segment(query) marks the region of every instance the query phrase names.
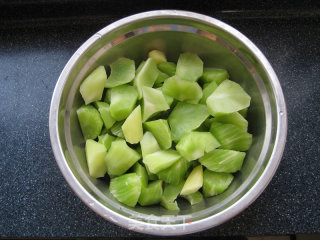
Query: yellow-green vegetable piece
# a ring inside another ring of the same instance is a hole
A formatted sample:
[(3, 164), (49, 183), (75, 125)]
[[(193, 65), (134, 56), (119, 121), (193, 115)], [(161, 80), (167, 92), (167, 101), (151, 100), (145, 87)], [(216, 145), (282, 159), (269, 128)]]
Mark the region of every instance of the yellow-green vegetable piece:
[(134, 164), (133, 168), (133, 172), (134, 172), (140, 177), (141, 183), (142, 188), (147, 186), (148, 184), (148, 175), (146, 169), (142, 165), (137, 162), (137, 163)]
[(185, 159), (182, 158), (169, 167), (157, 173), (157, 174), (159, 178), (160, 179), (167, 183), (176, 184), (178, 184), (184, 181), (187, 170), (188, 170), (189, 164)]
[(138, 143), (143, 137), (142, 121), (141, 116), (141, 108), (139, 104), (131, 113), (125, 121), (122, 126), (122, 131), (127, 142), (134, 144)]
[(227, 114), (215, 117), (213, 121), (217, 121), (221, 123), (230, 124), (232, 124), (244, 130), (245, 131), (247, 131), (248, 127), (248, 122), (239, 112), (235, 112), (233, 113)]
[(168, 75), (168, 76), (172, 76), (175, 75), (176, 71), (176, 63), (170, 62), (164, 62), (159, 64), (158, 65), (158, 69), (162, 72)]
[(176, 75), (182, 79), (188, 81), (196, 82), (202, 75), (203, 73), (203, 63), (201, 59), (200, 59), (198, 55), (191, 53), (182, 53), (184, 54), (180, 54), (177, 64), (176, 71)]
[(152, 121), (146, 122), (145, 121), (144, 125), (146, 129), (147, 130), (151, 132), (152, 134), (156, 139), (161, 148), (165, 150), (165, 149), (169, 149), (171, 147), (172, 143), (171, 133), (167, 120), (161, 119), (160, 119)]
[(187, 200), (188, 200), (191, 205), (194, 205), (202, 201), (203, 199), (203, 198), (202, 194), (198, 191), (196, 192), (195, 192), (191, 194), (187, 195), (183, 195), (183, 197)]
[(105, 84), (107, 80), (107, 77), (106, 72), (104, 66), (99, 66), (88, 76), (86, 77), (80, 86), (80, 92), (84, 101), (86, 105), (96, 101), (100, 101), (101, 100)]
[(148, 55), (149, 58), (153, 58), (155, 60), (156, 64), (161, 64), (159, 63), (167, 62), (167, 60), (165, 54), (161, 51), (157, 50), (153, 50), (149, 52)]
[(130, 82), (134, 79), (135, 75), (135, 65), (134, 61), (127, 58), (121, 57), (110, 65), (111, 71), (111, 73), (105, 84), (105, 88), (110, 88), (122, 85)]
[(100, 114), (104, 124), (105, 128), (107, 129), (111, 128), (116, 121), (111, 115), (110, 111), (110, 107), (108, 103), (104, 102), (95, 102), (94, 104), (98, 110)]
[(152, 153), (156, 152), (160, 150), (160, 147), (157, 141), (153, 135), (152, 134), (152, 133), (147, 131), (143, 136), (142, 140), (140, 142), (142, 152), (142, 156), (144, 157)]
[(177, 151), (171, 149), (169, 150), (162, 150), (148, 155), (143, 158), (143, 162), (148, 168), (151, 173), (155, 173), (155, 174), (163, 170), (168, 168), (176, 162), (181, 158)]
[(107, 151), (108, 151), (111, 146), (111, 143), (116, 140), (116, 137), (113, 136), (107, 133), (103, 134), (105, 135), (100, 135), (98, 138), (98, 142), (103, 144), (106, 147)]
[(200, 101), (201, 104), (206, 104), (206, 101), (209, 96), (213, 93), (218, 86), (216, 82), (212, 82), (210, 83), (206, 86), (203, 89), (203, 95)]
[(228, 173), (220, 173), (209, 171), (207, 168), (204, 172), (203, 177), (203, 193), (205, 197), (209, 197), (217, 195), (223, 193), (229, 186), (233, 180), (234, 176), (232, 174)]
[(85, 149), (87, 162), (90, 176), (96, 178), (102, 177), (106, 174), (107, 170), (107, 167), (105, 162), (104, 159), (107, 153), (107, 150), (104, 145), (93, 140), (90, 139), (86, 141), (86, 144)]
[(229, 79), (229, 75), (227, 71), (228, 70), (216, 68), (204, 68), (203, 75), (202, 74), (202, 79), (205, 83), (209, 83), (214, 82), (218, 85), (222, 82), (227, 79)]
[(200, 166), (195, 167), (190, 174), (185, 182), (180, 194), (183, 195), (188, 195), (193, 193), (197, 191), (202, 187), (203, 183), (203, 170), (201, 165), (198, 165)]
[(141, 206), (147, 206), (156, 204), (160, 203), (162, 196), (163, 192), (162, 185), (162, 181), (160, 180), (155, 180), (157, 181), (150, 182), (146, 187), (142, 187), (140, 196), (138, 202)]
[(100, 114), (97, 109), (90, 105), (83, 105), (77, 110), (77, 114), (81, 129), (83, 135), (85, 139), (93, 139), (97, 138), (101, 131), (103, 126), (103, 121), (101, 118)]

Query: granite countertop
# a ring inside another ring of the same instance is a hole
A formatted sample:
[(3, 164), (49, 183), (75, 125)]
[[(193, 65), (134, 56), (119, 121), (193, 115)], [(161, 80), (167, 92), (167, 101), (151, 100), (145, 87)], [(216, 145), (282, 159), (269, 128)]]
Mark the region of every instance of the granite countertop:
[[(0, 27), (0, 176), (0, 237), (123, 237), (143, 235), (119, 227), (103, 219), (88, 208), (75, 195), (65, 181), (56, 164), (50, 145), (48, 125), (48, 118), (51, 96), (60, 73), (73, 52), (89, 37), (104, 26), (126, 14), (109, 16), (91, 17), (79, 19), (58, 19), (54, 21), (39, 20), (35, 22), (16, 22), (11, 27), (8, 22)], [(239, 12), (229, 13), (220, 11), (207, 14), (222, 20), (238, 29), (253, 41), (262, 51), (270, 61), (279, 78), (287, 103), (289, 125), (287, 143), (281, 163), (273, 179), (261, 196), (247, 209), (231, 220), (219, 226), (194, 235), (196, 236), (255, 235), (309, 233), (320, 232), (320, 204), (319, 200), (320, 182), (320, 110), (320, 31), (319, 16), (281, 17), (260, 16), (259, 12), (252, 12), (246, 15)]]

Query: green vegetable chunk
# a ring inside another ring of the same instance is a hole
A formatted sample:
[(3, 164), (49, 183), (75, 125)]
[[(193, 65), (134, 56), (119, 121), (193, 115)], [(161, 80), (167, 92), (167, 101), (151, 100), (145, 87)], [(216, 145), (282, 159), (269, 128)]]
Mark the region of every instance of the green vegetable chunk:
[(127, 142), (134, 144), (139, 143), (143, 136), (142, 122), (141, 117), (141, 108), (139, 104), (132, 112), (125, 121), (122, 126), (122, 131)]
[(163, 87), (160, 87), (156, 89), (161, 90), (164, 96), (166, 101), (169, 106), (169, 108), (172, 104), (174, 100), (175, 99), (163, 93), (162, 88)]
[(202, 157), (198, 161), (207, 168), (212, 171), (219, 172), (232, 173), (237, 171), (241, 169), (246, 154), (247, 153), (230, 150), (216, 149), (206, 154)]
[(217, 116), (235, 112), (248, 107), (250, 104), (251, 97), (245, 92), (239, 84), (229, 80), (226, 80), (221, 83), (213, 93), (208, 97), (206, 102), (208, 107), (209, 113), (214, 116)]
[(202, 90), (198, 83), (180, 79), (180, 78), (176, 76), (169, 77), (171, 78), (166, 79), (162, 87), (162, 89), (163, 93), (180, 101), (195, 100), (197, 101), (202, 98)]
[(202, 187), (203, 183), (203, 170), (201, 165), (200, 165), (196, 167), (195, 167), (190, 174), (184, 184), (180, 194), (183, 195), (188, 195), (193, 193), (197, 191)]
[(138, 201), (141, 191), (141, 184), (140, 177), (135, 173), (129, 173), (118, 177), (111, 179), (109, 189), (113, 196), (120, 202), (128, 206), (133, 207), (135, 206)]
[(110, 112), (112, 117), (118, 121), (119, 121), (123, 120), (127, 118), (134, 108), (137, 100), (138, 94), (135, 88), (135, 87), (128, 85), (120, 85), (122, 86), (115, 87), (111, 89), (111, 97)]
[(228, 114), (219, 116), (214, 118), (214, 121), (219, 121), (217, 122), (228, 124), (232, 124), (240, 128), (245, 131), (247, 131), (248, 126), (248, 122), (247, 121), (240, 113), (236, 112)]
[(232, 174), (228, 173), (219, 173), (210, 171), (206, 169), (204, 172), (203, 177), (203, 193), (205, 197), (209, 197), (223, 193), (229, 186), (234, 178)]
[(125, 140), (117, 140), (113, 142), (112, 142), (111, 146), (105, 158), (107, 169), (108, 174), (112, 177), (114, 176), (118, 176), (124, 173), (140, 159), (142, 157), (136, 151), (132, 149), (126, 144)]
[(86, 104), (92, 103), (92, 102), (101, 100), (105, 84), (107, 80), (107, 77), (105, 69), (103, 66), (99, 66), (87, 77), (85, 79), (80, 86), (80, 92)]
[(154, 136), (153, 136), (151, 132), (145, 132), (141, 141), (140, 142), (142, 153), (143, 158), (148, 155), (152, 153), (156, 152), (160, 150), (160, 146), (159, 146), (157, 141)]
[(225, 69), (211, 68), (204, 68), (203, 74), (202, 76), (202, 80), (206, 83), (214, 82), (218, 85), (224, 81), (224, 80), (229, 79), (229, 75), (227, 71)]
[(145, 63), (141, 69), (137, 74), (134, 80), (134, 85), (137, 87), (139, 99), (143, 98), (142, 97), (142, 88), (143, 86), (152, 87), (154, 84), (158, 76), (159, 72), (159, 70), (158, 70), (155, 62), (154, 59), (150, 58), (148, 58), (148, 59)]
[(103, 126), (103, 121), (101, 118), (100, 114), (97, 109), (90, 105), (83, 105), (77, 110), (77, 114), (80, 125), (82, 132), (83, 135), (85, 139), (93, 139), (97, 138), (101, 131)]
[(104, 102), (95, 102), (94, 104), (98, 110), (100, 114), (104, 124), (105, 128), (108, 129), (112, 127), (116, 120), (112, 117), (110, 111), (110, 107), (108, 103)]
[(180, 77), (181, 79), (194, 82), (196, 81), (202, 76), (203, 72), (203, 63), (201, 59), (195, 54), (189, 53), (182, 53), (184, 54), (180, 54), (177, 64), (176, 71), (176, 75)]
[(107, 151), (103, 144), (97, 142), (93, 140), (89, 139), (90, 140), (86, 140), (86, 144), (85, 149), (87, 162), (90, 176), (96, 178), (102, 177), (106, 174), (107, 170), (107, 167), (105, 162), (104, 159), (107, 153)]
[(160, 179), (167, 183), (177, 184), (181, 183), (184, 179), (188, 168), (189, 166), (188, 162), (184, 159), (182, 158), (169, 167), (157, 173), (157, 174), (159, 178)]
[(174, 150), (163, 150), (150, 154), (143, 158), (143, 162), (148, 168), (151, 173), (157, 173), (167, 168), (168, 168), (180, 159), (182, 157)]
[(159, 63), (167, 62), (167, 60), (165, 54), (161, 51), (157, 50), (153, 50), (149, 52), (148, 55), (149, 58), (153, 58), (155, 60), (156, 64), (161, 64)]
[(203, 156), (205, 152), (207, 153), (220, 146), (220, 144), (210, 132), (189, 132), (184, 135), (176, 146), (177, 151), (187, 160), (190, 161), (195, 160)]
[(168, 149), (171, 147), (172, 143), (171, 134), (167, 120), (160, 119), (152, 121), (146, 122), (145, 121), (144, 125), (147, 130), (151, 132), (156, 139), (158, 143), (162, 149)]
[(159, 87), (162, 86), (163, 82), (170, 77), (166, 74), (160, 71), (159, 70), (159, 74), (154, 84), (155, 87)]
[(111, 71), (111, 73), (105, 84), (106, 89), (107, 88), (111, 88), (125, 84), (130, 82), (134, 79), (135, 75), (135, 65), (134, 61), (127, 58), (121, 57), (110, 65)]
[(136, 70), (135, 75), (136, 75), (140, 72), (144, 65), (146, 61), (142, 61), (139, 65), (137, 69)]
[(172, 133), (172, 139), (175, 141), (179, 141), (183, 136), (185, 134), (192, 131), (193, 130), (198, 128), (206, 119), (209, 115), (207, 108), (205, 105), (197, 104), (193, 104), (181, 102), (179, 102), (175, 107), (171, 113), (168, 119), (169, 123)]
[(179, 210), (179, 208), (176, 201), (175, 201), (178, 196), (180, 193), (184, 183), (183, 182), (179, 184), (170, 184), (165, 187), (163, 193), (161, 201), (161, 205), (167, 209), (170, 210)]
[(137, 174), (138, 177), (139, 175), (141, 182), (141, 184), (142, 188), (146, 187), (148, 184), (148, 175), (146, 170), (142, 165), (137, 162), (137, 163), (134, 164), (133, 168), (133, 172)]
[(164, 62), (159, 64), (158, 65), (158, 69), (162, 72), (168, 75), (168, 76), (172, 76), (175, 75), (176, 71), (176, 64), (172, 62)]
[(111, 144), (111, 143), (117, 138), (107, 133), (103, 135), (100, 135), (98, 138), (98, 142), (104, 145), (108, 152), (109, 148), (110, 150)]
[(198, 191), (191, 194), (182, 196), (187, 200), (188, 200), (191, 205), (194, 205), (202, 201), (203, 199), (203, 198), (202, 194)]
[(240, 151), (246, 151), (250, 148), (252, 141), (252, 135), (248, 133), (242, 129), (232, 124), (225, 124), (214, 121), (213, 122), (210, 128), (210, 132), (215, 136), (220, 143), (221, 144), (220, 148), (223, 149), (228, 149)]
[(110, 130), (113, 135), (118, 137), (120, 138), (124, 138), (124, 135), (122, 130), (122, 126), (124, 122), (125, 121), (119, 121), (121, 122), (116, 122), (111, 128)]
[(170, 109), (169, 108), (169, 106), (161, 90), (159, 90), (144, 86), (143, 88), (142, 86), (143, 96), (143, 121), (145, 121), (156, 113)]
[(239, 111), (239, 112), (245, 119), (247, 116), (247, 114), (248, 108), (246, 108)]
[(201, 104), (206, 104), (206, 101), (209, 96), (213, 93), (218, 86), (216, 82), (212, 82), (210, 83), (205, 87), (204, 87), (203, 91), (203, 95), (200, 101)]
[(162, 186), (162, 182), (161, 180), (157, 180), (148, 184), (148, 186), (144, 187), (142, 187), (140, 196), (138, 201), (141, 206), (146, 206), (153, 205), (159, 203), (160, 203), (162, 197), (163, 191)]

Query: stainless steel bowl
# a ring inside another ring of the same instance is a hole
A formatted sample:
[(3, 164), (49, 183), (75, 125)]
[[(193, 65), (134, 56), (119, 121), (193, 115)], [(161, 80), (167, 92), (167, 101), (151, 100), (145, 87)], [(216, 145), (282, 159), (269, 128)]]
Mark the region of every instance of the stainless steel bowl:
[[(203, 15), (190, 12), (170, 10), (161, 10), (142, 13), (125, 18), (107, 26), (88, 39), (73, 55), (63, 70), (56, 85), (51, 102), (49, 123), (51, 143), (56, 160), (64, 177), (73, 190), (84, 203), (102, 217), (119, 225), (140, 232), (161, 235), (181, 235), (201, 231), (218, 225), (237, 215), (252, 203), (264, 190), (273, 176), (279, 164), (285, 145), (287, 130), (287, 115), (284, 97), (277, 77), (269, 62), (257, 47), (245, 36), (230, 26), (216, 19)], [(169, 60), (176, 61), (180, 53), (187, 51), (197, 53), (207, 66), (226, 68), (230, 72), (231, 79), (241, 84), (252, 97), (251, 107), (248, 113), (249, 130), (253, 135), (253, 144), (247, 155), (242, 170), (236, 174), (235, 180), (227, 191), (220, 195), (206, 199), (202, 203), (192, 206), (181, 202), (181, 211), (177, 214), (158, 206), (129, 208), (117, 202), (109, 192), (107, 184), (101, 180), (94, 179), (89, 176), (85, 156), (83, 139), (76, 116), (76, 110), (83, 102), (79, 93), (79, 86), (82, 80), (96, 67), (101, 64), (108, 65), (119, 57), (124, 56), (135, 59), (137, 63), (146, 57), (147, 52), (152, 49), (157, 49), (165, 51)]]

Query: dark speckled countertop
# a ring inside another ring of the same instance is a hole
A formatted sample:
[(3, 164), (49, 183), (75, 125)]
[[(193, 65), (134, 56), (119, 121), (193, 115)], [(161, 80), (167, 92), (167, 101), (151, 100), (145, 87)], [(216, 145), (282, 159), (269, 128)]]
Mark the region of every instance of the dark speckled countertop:
[[(62, 17), (46, 19), (42, 16), (37, 19), (16, 19), (4, 16), (0, 25), (0, 187), (0, 237), (112, 237), (145, 236), (140, 234), (121, 228), (103, 219), (88, 208), (77, 198), (65, 181), (56, 164), (50, 145), (48, 125), (48, 118), (51, 96), (60, 72), (74, 51), (89, 37), (107, 24), (129, 14), (120, 11), (119, 14), (63, 18)], [(219, 226), (194, 235), (196, 236), (255, 235), (282, 234), (320, 233), (320, 127), (320, 12), (311, 8), (307, 11), (276, 11), (272, 12), (258, 11), (223, 11), (222, 7), (217, 11), (195, 9), (198, 11), (215, 17), (235, 27), (252, 40), (262, 51), (270, 61), (279, 78), (287, 102), (289, 128), (286, 148), (280, 165), (272, 181), (260, 197), (243, 212), (231, 220)], [(189, 4), (187, 9), (193, 10)], [(12, 6), (1, 6), (8, 8)]]

